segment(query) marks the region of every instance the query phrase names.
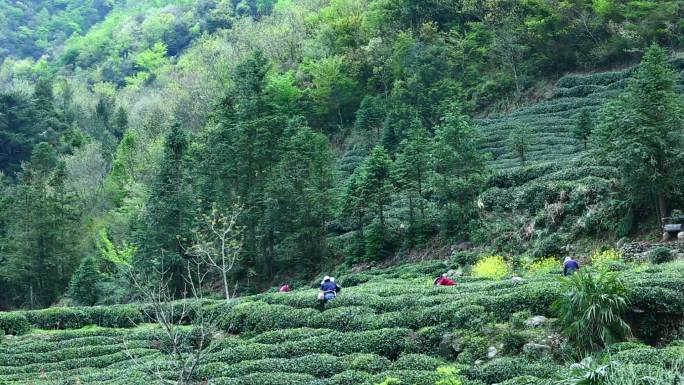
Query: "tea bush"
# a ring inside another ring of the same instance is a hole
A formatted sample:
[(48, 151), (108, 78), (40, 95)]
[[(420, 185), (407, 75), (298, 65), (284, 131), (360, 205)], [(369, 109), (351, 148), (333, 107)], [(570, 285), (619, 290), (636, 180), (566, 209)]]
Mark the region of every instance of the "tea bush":
[(542, 361), (533, 361), (523, 358), (503, 357), (484, 364), (479, 366), (475, 366), (470, 369), (469, 376), (489, 384), (498, 383), (517, 377), (528, 375), (544, 378), (549, 378), (558, 370), (558, 366), (554, 362), (550, 361), (546, 362)]
[(30, 329), (30, 325), (28, 320), (23, 314), (19, 313), (6, 313), (2, 312), (4, 313), (0, 313), (0, 328), (5, 334), (20, 335), (27, 333)]
[[(550, 274), (529, 274), (523, 283), (477, 277), (461, 277), (457, 287), (433, 287), (431, 281), (433, 272), (447, 268), (451, 262), (436, 261), (382, 269), (370, 269), (362, 273), (374, 278), (361, 285), (347, 288), (322, 311), (316, 309), (315, 289), (302, 289), (284, 295), (266, 294), (245, 297), (232, 301), (206, 301), (203, 308), (221, 319), (222, 332), (214, 337), (206, 362), (200, 368), (200, 377), (209, 383), (254, 384), (278, 381), (315, 385), (371, 385), (379, 383), (389, 376), (397, 378), (404, 384), (433, 384), (442, 378), (435, 370), (444, 364), (443, 357), (459, 363), (463, 385), (502, 383), (513, 385), (531, 383), (548, 384), (551, 378), (564, 372), (558, 364), (550, 361), (535, 361), (516, 355), (523, 343), (543, 339), (555, 329), (553, 325), (529, 330), (524, 324), (531, 315), (550, 315), (550, 304), (563, 295), (559, 282)], [(139, 315), (147, 322), (143, 306), (133, 304), (122, 307), (62, 308), (46, 311), (0, 313), (0, 317), (19, 315), (55, 331), (34, 331), (28, 335), (9, 339), (0, 346), (0, 383), (11, 385), (27, 384), (43, 385), (63, 383), (134, 385), (154, 382), (143, 369), (146, 365), (159, 368), (164, 376), (172, 376), (166, 337), (155, 325), (125, 329), (93, 327), (71, 330), (64, 327), (92, 324), (131, 325), (124, 320)], [(684, 311), (684, 264), (672, 263), (645, 267), (629, 267), (622, 274), (630, 302), (629, 317), (640, 337), (645, 333), (653, 334), (654, 341), (666, 341), (652, 333), (679, 325)], [(608, 346), (606, 353), (632, 365), (662, 366), (671, 364), (684, 353), (680, 343), (658, 349), (630, 342)], [(492, 360), (485, 359), (489, 346), (497, 346), (499, 356)], [(191, 341), (193, 336), (192, 328), (184, 326), (181, 338)], [(77, 320), (79, 313), (87, 319)], [(346, 273), (350, 278), (359, 273)], [(485, 360), (476, 366), (475, 360)]]
[(669, 248), (663, 247), (659, 247), (649, 252), (649, 258), (652, 263), (659, 264), (669, 262), (674, 259), (672, 252)]
[(410, 370), (433, 371), (445, 364), (442, 360), (429, 356), (421, 354), (408, 354), (399, 357), (390, 367), (391, 370)]

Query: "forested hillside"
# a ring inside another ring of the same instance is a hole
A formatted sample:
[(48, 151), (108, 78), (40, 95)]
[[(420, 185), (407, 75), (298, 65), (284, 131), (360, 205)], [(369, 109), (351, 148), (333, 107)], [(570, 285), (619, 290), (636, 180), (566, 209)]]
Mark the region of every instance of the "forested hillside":
[(27, 0), (0, 0), (0, 383), (11, 385), (159, 384), (196, 385), (670, 385), (684, 383), (684, 104), (684, 2), (677, 0)]
[(257, 292), (281, 281), (306, 282), (325, 269), (417, 255), (448, 256), (455, 244), (534, 259), (585, 252), (575, 245), (645, 234), (659, 237), (661, 223), (682, 205), (681, 57), (684, 8), (680, 1), (512, 1), (302, 0), (0, 1), (0, 278), (0, 306), (7, 309), (44, 307), (57, 303), (88, 305), (127, 302), (137, 299), (129, 281), (135, 274), (173, 276), (171, 290), (181, 295), (190, 263), (208, 272), (217, 295)]

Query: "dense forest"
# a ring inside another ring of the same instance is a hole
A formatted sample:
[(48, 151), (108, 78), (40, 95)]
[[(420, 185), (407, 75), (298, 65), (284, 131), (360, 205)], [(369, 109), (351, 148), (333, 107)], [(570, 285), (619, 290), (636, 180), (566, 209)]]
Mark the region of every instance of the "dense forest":
[[(163, 270), (173, 274), (175, 289), (180, 293), (189, 262), (200, 261), (228, 295), (227, 274), (238, 293), (250, 293), (284, 281), (307, 282), (322, 271), (340, 265), (374, 263), (422, 252), (451, 253), (450, 246), (467, 243), (536, 258), (569, 254), (574, 240), (660, 234), (659, 225), (684, 205), (684, 140), (681, 89), (683, 83), (684, 5), (679, 1), (578, 0), (162, 0), (140, 1), (112, 0), (0, 0), (0, 308), (43, 308), (62, 300), (84, 305), (131, 302), (130, 276)], [(229, 253), (230, 269), (201, 256)]]

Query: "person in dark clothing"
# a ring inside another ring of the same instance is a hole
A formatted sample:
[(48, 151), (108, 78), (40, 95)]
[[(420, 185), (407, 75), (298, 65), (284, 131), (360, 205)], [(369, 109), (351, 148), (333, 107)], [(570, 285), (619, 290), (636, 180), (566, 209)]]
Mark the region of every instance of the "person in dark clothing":
[(437, 277), (434, 282), (434, 285), (441, 286), (455, 286), (458, 284), (454, 280), (450, 279), (445, 274)]
[(566, 257), (563, 264), (563, 272), (564, 276), (572, 275), (572, 274), (580, 268), (579, 263), (570, 257)]
[(326, 301), (336, 298), (337, 294), (341, 291), (341, 286), (336, 283), (335, 282), (334, 278), (327, 276), (326, 275), (321, 283), (320, 288), (319, 299)]

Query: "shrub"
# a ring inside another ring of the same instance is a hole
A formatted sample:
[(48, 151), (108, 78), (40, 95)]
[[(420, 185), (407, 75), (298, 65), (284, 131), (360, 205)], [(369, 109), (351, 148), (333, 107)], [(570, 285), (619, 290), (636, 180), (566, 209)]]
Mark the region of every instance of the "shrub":
[(390, 384), (405, 385), (434, 385), (441, 378), (434, 370), (428, 371), (404, 370), (397, 371), (387, 371), (374, 376), (372, 383), (377, 384), (389, 379), (395, 379), (394, 382), (389, 382)]
[(439, 378), (435, 383), (435, 385), (462, 385), (463, 383), (459, 375), (461, 371), (457, 368), (452, 366), (443, 366), (437, 368), (436, 371)]
[(387, 370), (392, 362), (388, 359), (376, 354), (352, 354), (343, 356), (338, 358), (342, 365), (349, 370), (366, 372), (369, 373), (378, 373)]
[(309, 326), (310, 321), (320, 313), (314, 309), (306, 308), (299, 309), (281, 305), (272, 305), (259, 301), (257, 302), (247, 302), (236, 305), (232, 310), (222, 321), (222, 328), (234, 333), (247, 332), (245, 331), (261, 332), (280, 329), (305, 327)]
[(659, 247), (649, 252), (649, 258), (653, 264), (659, 264), (668, 262), (673, 261), (674, 257), (670, 249), (665, 247)]
[(523, 347), (527, 341), (527, 337), (523, 333), (513, 330), (507, 329), (501, 336), (501, 342), (503, 346), (502, 352), (506, 354), (513, 354), (520, 353)]
[(548, 380), (544, 380), (530, 375), (523, 375), (525, 376), (514, 377), (499, 384), (502, 385), (543, 385), (552, 384), (552, 381)]
[(311, 319), (310, 326), (315, 327), (329, 327), (341, 331), (356, 331), (374, 329), (373, 325), (375, 320), (375, 314), (372, 309), (367, 307), (353, 306), (348, 307), (332, 308), (314, 315)]
[(531, 263), (527, 269), (529, 274), (534, 275), (542, 275), (551, 273), (559, 271), (561, 266), (558, 258), (551, 256), (547, 257), (544, 257), (535, 261)]
[(530, 311), (528, 310), (524, 310), (515, 313), (511, 315), (510, 319), (509, 319), (512, 326), (512, 327), (520, 329), (524, 328), (526, 326), (526, 322), (532, 315)]
[(472, 275), (476, 277), (494, 279), (500, 279), (505, 277), (511, 273), (511, 268), (510, 264), (506, 262), (503, 256), (494, 255), (492, 256), (488, 256), (481, 259), (475, 264), (472, 271)]
[(41, 310), (29, 311), (25, 313), (30, 323), (36, 327), (44, 329), (72, 329), (79, 328), (92, 323), (88, 313), (82, 308), (55, 307)]
[(653, 384), (678, 384), (684, 382), (684, 362), (677, 364), (672, 368), (665, 368), (660, 365), (641, 365), (627, 364), (615, 362), (610, 365), (602, 384), (607, 385), (630, 385)]
[(263, 333), (251, 339), (251, 342), (267, 344), (276, 344), (288, 341), (296, 341), (312, 337), (324, 335), (329, 333), (333, 330), (327, 329), (299, 328), (289, 329), (276, 330)]
[(620, 251), (613, 249), (609, 249), (598, 252), (596, 252), (590, 257), (592, 265), (599, 271), (610, 270), (612, 265), (618, 263), (622, 259), (622, 254)]
[(630, 334), (630, 328), (622, 318), (627, 309), (627, 290), (615, 273), (603, 271), (597, 276), (585, 270), (581, 270), (571, 276), (561, 279), (561, 283), (564, 293), (553, 305), (554, 310), (558, 313), (559, 321), (568, 337), (580, 350), (591, 351), (601, 348), (608, 344), (622, 340), (626, 335)]
[(532, 361), (522, 358), (503, 357), (489, 362), (479, 366), (475, 366), (470, 369), (469, 377), (481, 380), (487, 384), (499, 383), (517, 377), (528, 375), (540, 377), (549, 377), (557, 370), (557, 366), (551, 362), (537, 361)]
[(20, 335), (27, 333), (30, 329), (30, 325), (27, 319), (23, 314), (16, 312), (0, 312), (0, 328), (5, 334)]
[(315, 379), (313, 376), (305, 374), (276, 372), (272, 372), (268, 373), (255, 373), (235, 378), (222, 378), (213, 380), (211, 384), (220, 385), (249, 385), (258, 384), (281, 385), (299, 385), (312, 383)]
[(435, 370), (443, 364), (443, 361), (433, 357), (421, 354), (407, 354), (400, 357), (391, 365), (390, 370)]
[(355, 370), (349, 370), (342, 372), (335, 375), (325, 381), (325, 385), (355, 385), (368, 383), (371, 380), (372, 376), (371, 374), (361, 371)]
[(476, 263), (479, 257), (479, 253), (472, 251), (457, 251), (453, 253), (452, 258), (453, 262), (454, 262), (460, 266), (467, 266), (472, 265)]
[(90, 309), (90, 316), (92, 323), (104, 327), (119, 328), (132, 327), (138, 324), (148, 321), (145, 316), (137, 306), (133, 305), (118, 305), (112, 306), (95, 307)]

